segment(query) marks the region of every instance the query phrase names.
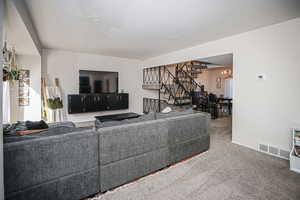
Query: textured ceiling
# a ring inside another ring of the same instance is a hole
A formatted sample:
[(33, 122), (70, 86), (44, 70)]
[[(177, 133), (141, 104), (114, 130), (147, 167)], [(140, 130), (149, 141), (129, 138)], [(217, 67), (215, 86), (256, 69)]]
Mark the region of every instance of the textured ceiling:
[(214, 40), (273, 24), (278, 23), (294, 18), (300, 17), (300, 0), (184, 0), (180, 1), (176, 0), (100, 0), (50, 0), (46, 1), (40, 0), (26, 0), (34, 22), (43, 45), (47, 48), (51, 48), (92, 53), (121, 57), (143, 59), (159, 55), (184, 48), (193, 46)]

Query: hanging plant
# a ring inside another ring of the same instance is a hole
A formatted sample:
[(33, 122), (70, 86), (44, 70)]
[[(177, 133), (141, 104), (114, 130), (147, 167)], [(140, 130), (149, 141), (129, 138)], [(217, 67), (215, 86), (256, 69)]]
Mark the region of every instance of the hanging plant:
[(11, 68), (7, 66), (4, 66), (3, 69), (3, 81), (14, 81), (19, 80), (20, 72), (21, 71), (15, 68)]
[(14, 81), (19, 80), (20, 75), (20, 71), (17, 67), (16, 60), (16, 53), (13, 47), (11, 51), (7, 49), (7, 44), (5, 41), (2, 51), (3, 56), (4, 60), (3, 75), (3, 81)]

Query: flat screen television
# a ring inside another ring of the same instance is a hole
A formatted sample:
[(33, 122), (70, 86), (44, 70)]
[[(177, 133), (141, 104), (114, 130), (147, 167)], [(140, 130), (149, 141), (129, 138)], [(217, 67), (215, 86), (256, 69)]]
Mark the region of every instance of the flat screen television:
[(79, 93), (82, 94), (89, 94), (114, 93), (118, 93), (118, 72), (100, 71), (99, 71), (80, 70), (79, 73)]

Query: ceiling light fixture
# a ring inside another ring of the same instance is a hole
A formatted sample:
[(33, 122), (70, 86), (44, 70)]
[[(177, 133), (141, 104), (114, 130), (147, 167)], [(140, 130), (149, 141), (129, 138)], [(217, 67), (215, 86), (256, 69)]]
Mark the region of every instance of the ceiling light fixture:
[(230, 70), (225, 70), (220, 73), (223, 75), (231, 75), (232, 73), (232, 71)]

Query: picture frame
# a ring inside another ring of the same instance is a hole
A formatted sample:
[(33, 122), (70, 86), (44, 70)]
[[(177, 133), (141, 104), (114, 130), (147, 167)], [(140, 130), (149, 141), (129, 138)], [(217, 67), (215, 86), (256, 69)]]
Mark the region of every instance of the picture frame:
[(18, 93), (19, 106), (29, 106), (30, 104), (30, 71), (28, 70), (20, 70), (19, 81)]

